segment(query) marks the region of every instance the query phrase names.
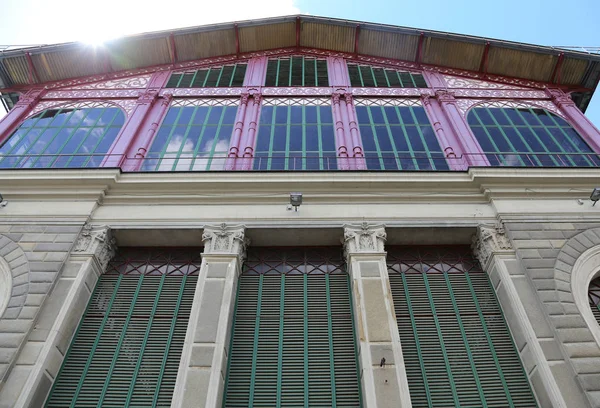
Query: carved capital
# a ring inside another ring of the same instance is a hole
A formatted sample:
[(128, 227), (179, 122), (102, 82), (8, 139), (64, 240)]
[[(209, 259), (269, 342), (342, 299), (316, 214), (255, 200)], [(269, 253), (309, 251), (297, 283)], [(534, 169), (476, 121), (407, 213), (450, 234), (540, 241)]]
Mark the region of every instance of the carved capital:
[(262, 98), (262, 94), (258, 93), (252, 93), (253, 101), (254, 105), (260, 105)]
[(349, 108), (352, 103), (353, 105), (353, 95), (350, 93), (344, 93), (344, 98)]
[(204, 249), (203, 254), (210, 254), (237, 255), (242, 263), (246, 256), (246, 250), (251, 241), (245, 237), (245, 226), (241, 225), (228, 225), (223, 223), (217, 226), (206, 225), (204, 229), (202, 239), (204, 243)]
[(498, 223), (494, 225), (479, 225), (476, 233), (473, 237), (471, 247), (475, 256), (479, 261), (483, 268), (492, 255), (496, 253), (512, 252), (512, 246), (506, 235), (502, 224)]
[(431, 96), (427, 94), (421, 94), (421, 100), (424, 106), (429, 106), (431, 103), (431, 99), (430, 101)]
[(139, 95), (137, 102), (138, 105), (142, 105), (151, 104), (158, 98), (159, 94), (159, 89), (149, 89), (144, 92), (140, 92)]
[(344, 238), (343, 238), (344, 252), (347, 258), (350, 254), (359, 253), (365, 253), (384, 252), (384, 247), (387, 236), (383, 225), (370, 225), (366, 222), (364, 222), (360, 225), (345, 225), (344, 228)]
[(110, 227), (104, 225), (94, 226), (86, 223), (78, 237), (73, 250), (73, 254), (92, 256), (96, 258), (102, 272), (104, 272), (110, 260), (112, 259), (116, 252), (116, 240), (112, 236)]
[(560, 89), (553, 89), (551, 88), (546, 90), (547, 93), (551, 98), (554, 103), (560, 107), (565, 106), (576, 106), (570, 95), (565, 93)]
[(338, 104), (340, 103), (340, 99), (342, 95), (341, 93), (337, 93), (337, 92), (332, 94), (332, 100), (334, 104)]
[(435, 95), (437, 99), (441, 102), (445, 102), (449, 103), (456, 102), (455, 96), (454, 92), (443, 89), (440, 89), (435, 91)]
[(250, 95), (249, 93), (242, 93), (241, 95), (240, 104), (243, 105), (247, 105)]

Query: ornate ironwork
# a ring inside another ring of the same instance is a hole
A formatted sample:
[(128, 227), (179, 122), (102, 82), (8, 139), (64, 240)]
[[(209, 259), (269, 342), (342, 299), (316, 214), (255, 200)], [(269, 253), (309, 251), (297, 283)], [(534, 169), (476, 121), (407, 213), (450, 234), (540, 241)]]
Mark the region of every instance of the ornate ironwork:
[(353, 99), (356, 106), (422, 106), (422, 100), (413, 98), (359, 98), (357, 97)]
[(202, 248), (187, 247), (185, 248), (137, 247), (121, 247), (108, 264), (106, 274), (139, 275), (168, 275), (173, 276), (194, 275), (198, 275), (201, 267), (201, 255)]
[(300, 275), (345, 274), (344, 263), (341, 248), (337, 247), (306, 247), (302, 248), (290, 247), (250, 247), (248, 250), (248, 256), (243, 269), (242, 275)]
[(387, 257), (388, 271), (396, 273), (420, 274), (460, 273), (484, 273), (480, 265), (474, 257), (470, 247), (466, 245), (451, 245), (447, 246), (387, 246)]

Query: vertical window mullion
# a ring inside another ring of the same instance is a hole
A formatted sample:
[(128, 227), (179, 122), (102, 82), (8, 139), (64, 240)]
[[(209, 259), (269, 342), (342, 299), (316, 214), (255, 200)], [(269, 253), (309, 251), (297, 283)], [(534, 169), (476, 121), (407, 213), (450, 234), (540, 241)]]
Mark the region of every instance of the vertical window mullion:
[(369, 66), (369, 70), (372, 80), (373, 78), (374, 87), (379, 87), (378, 83), (377, 82), (376, 75), (375, 77), (374, 71), (372, 66)]
[(280, 106), (277, 105), (273, 106), (273, 110), (271, 120), (270, 132), (271, 132), (270, 136), (268, 153), (267, 162), (267, 170), (271, 170), (272, 163), (273, 157), (273, 147), (275, 135), (275, 131), (276, 127), (280, 126), (282, 126), (277, 124), (275, 119), (276, 117), (276, 112), (279, 107), (280, 109)]
[(481, 382), (477, 370), (476, 366), (466, 333), (463, 323), (461, 315), (452, 286), (447, 273), (443, 273), (446, 285), (448, 289), (453, 308), (461, 334), (462, 340), (465, 346), (469, 362), (474, 378), (481, 403), (483, 408), (487, 407), (487, 403)]
[[(430, 163), (433, 169), (435, 166), (428, 146), (421, 129), (421, 125), (418, 121), (416, 116), (414, 112), (414, 108), (410, 106), (410, 109), (411, 115), (414, 121), (416, 129), (418, 133), (422, 143), (425, 150), (424, 152)], [(437, 140), (437, 136), (434, 132), (434, 136)], [(419, 168), (418, 165), (418, 159), (417, 162), (417, 168)]]
[[(302, 122), (301, 126), (302, 130), (302, 153), (301, 151), (302, 156), (301, 161), (302, 169), (306, 169), (307, 167), (307, 163), (306, 156), (307, 158), (306, 136), (306, 105), (302, 105)], [(317, 115), (319, 115), (318, 108), (317, 109)]]
[[(376, 146), (377, 152), (379, 158), (380, 166), (382, 170), (386, 170), (385, 164), (382, 153), (379, 143), (378, 136), (376, 130), (375, 122), (374, 122), (371, 110), (374, 106), (367, 105), (366, 107), (369, 118), (369, 119), (373, 134), (373, 139)], [(379, 108), (379, 106), (376, 107)]]
[(421, 274), (425, 285), (426, 293), (434, 322), (438, 338), (444, 361), (449, 384), (452, 392), (452, 397), (454, 402), (454, 406), (458, 407), (460, 404), (457, 393), (456, 386), (451, 369), (450, 362), (448, 356), (440, 323), (436, 312), (436, 308), (431, 291), (428, 278), (426, 272)]
[(330, 275), (326, 273), (325, 277), (326, 291), (327, 315), (328, 325), (328, 334), (329, 356), (330, 370), (332, 397), (331, 395), (332, 404), (332, 408), (335, 408), (337, 404), (336, 399), (336, 391), (335, 368), (334, 350), (333, 339), (333, 327), (331, 307), (330, 280)]
[[(553, 115), (548, 112), (549, 111), (544, 110), (546, 113), (551, 119), (556, 126), (561, 132), (565, 137), (565, 138), (568, 142), (577, 152), (581, 152), (581, 151), (578, 146), (574, 145), (570, 137), (565, 132), (563, 127), (558, 124)], [(586, 154), (585, 158), (587, 163), (593, 166), (595, 165), (590, 161), (590, 160), (588, 156)], [(549, 134), (551, 134), (548, 127), (544, 124), (543, 125), (545, 129), (546, 129)], [(574, 166), (575, 164), (572, 159), (571, 162)], [(569, 157), (568, 154), (567, 157)]]
[[(285, 170), (289, 170), (290, 152), (291, 125), (291, 110), (292, 110), (290, 105), (286, 105), (287, 110), (286, 133), (285, 157), (284, 160), (285, 165), (284, 168)], [(291, 72), (291, 66), (290, 68), (290, 74)], [(291, 65), (291, 60), (290, 63)]]
[[(544, 149), (548, 154), (548, 156), (556, 166), (558, 164), (557, 162), (552, 155), (550, 151), (546, 145), (540, 137), (538, 133), (529, 123), (522, 114), (518, 108), (513, 110), (519, 115), (519, 116), (525, 125), (531, 132), (534, 136), (538, 142)], [(560, 144), (556, 143), (558, 144), (556, 145), (560, 147)], [(529, 111), (533, 114), (533, 113), (530, 109)], [(557, 141), (553, 139), (555, 143)]]
[[(396, 105), (395, 110), (400, 123), (400, 127), (404, 135), (406, 142), (407, 146), (409, 150), (410, 157), (415, 169), (419, 169), (418, 161), (416, 159), (412, 143), (408, 134), (407, 130), (407, 126), (412, 126), (406, 124), (403, 119), (399, 111), (400, 107)], [(418, 126), (416, 118), (412, 111), (412, 107), (409, 107), (410, 112), (414, 122), (414, 126)], [(403, 167), (399, 166), (400, 170)], [(396, 149), (396, 154), (398, 153)]]
[[(205, 132), (207, 128), (207, 122), (212, 110), (214, 106), (210, 106), (207, 112), (201, 125), (190, 125), (190, 127), (201, 126), (200, 134), (196, 145), (193, 151), (193, 156), (190, 165), (190, 169), (193, 169), (195, 166), (197, 158), (198, 160), (199, 150), (202, 145)], [(199, 107), (196, 107), (196, 111), (194, 117), (197, 113)]]
[[(77, 153), (81, 147), (86, 141), (90, 134), (97, 125), (98, 122), (103, 115), (107, 108), (104, 108), (102, 112), (98, 117), (94, 123), (89, 129), (78, 145), (74, 152), (70, 157), (67, 162), (65, 166), (68, 167), (68, 166), (72, 161), (74, 156), (73, 155), (77, 155), (79, 153)], [(83, 123), (84, 118), (82, 118), (82, 120), (77, 128), (77, 130), (81, 127), (81, 123)]]
[(106, 311), (95, 338), (92, 347), (88, 356), (84, 367), (83, 374), (80, 379), (76, 387), (71, 404), (70, 403), (70, 408), (76, 408), (77, 401), (82, 388), (90, 366), (92, 362), (95, 352), (98, 347), (103, 331), (109, 319), (111, 310), (119, 288), (122, 280), (123, 275), (119, 275), (112, 295), (107, 305)]
[[(168, 137), (163, 147), (162, 147), (156, 169), (158, 170), (165, 158), (165, 155), (168, 154), (167, 150), (174, 133), (176, 129), (183, 111), (184, 107), (177, 107), (178, 111), (177, 116), (174, 121), (171, 125), (171, 129)], [(171, 171), (173, 168), (173, 164), (172, 166)], [(174, 162), (175, 164), (175, 159)], [(168, 165), (168, 160), (167, 163)]]
[[(527, 147), (536, 161), (538, 165), (542, 165), (539, 159), (530, 145), (527, 141), (523, 136), (518, 126), (516, 126), (510, 117), (503, 108), (501, 110), (502, 113), (509, 122), (510, 123), (512, 128), (516, 131), (519, 136), (521, 140)], [(548, 152), (547, 147), (542, 143), (540, 143), (547, 152)], [(491, 113), (490, 112), (488, 108), (486, 108), (486, 109), (489, 115)], [(529, 129), (534, 133), (532, 128)]]
[(522, 158), (519, 151), (514, 146), (512, 142), (504, 130), (499, 124), (488, 108), (486, 106), (486, 111), (489, 117), (491, 117), (493, 122), (495, 126), (500, 132), (506, 141), (510, 146), (512, 150), (517, 156), (521, 164), (525, 165), (525, 161)]
[(494, 362), (500, 381), (502, 384), (507, 400), (509, 407), (514, 408), (514, 406), (510, 392), (501, 366), (500, 365), (497, 354), (490, 335), (485, 318), (481, 309), (478, 298), (470, 278), (469, 272), (464, 272), (474, 305), (477, 311), (480, 322), (488, 344), (489, 349), (493, 357)]
[(285, 320), (284, 322), (285, 308), (285, 282), (286, 274), (281, 275), (280, 297), (279, 316), (278, 351), (277, 380), (277, 395), (276, 399), (277, 403), (277, 407), (281, 406), (282, 391), (283, 385), (282, 386), (283, 368), (283, 356), (284, 334), (284, 328)]
[(236, 72), (238, 65), (237, 63), (233, 65), (233, 69), (232, 70), (230, 79), (228, 85), (228, 87), (232, 87), (233, 86), (233, 82)]
[(249, 393), (248, 406), (251, 407), (254, 405), (254, 391), (256, 384), (257, 358), (258, 346), (260, 335), (260, 321), (262, 298), (262, 292), (263, 286), (264, 276), (262, 273), (259, 277), (259, 285), (257, 297), (257, 302), (255, 322), (255, 330), (253, 340), (253, 348), (251, 368), (250, 388)]
[(132, 319), (133, 312), (144, 281), (144, 275), (140, 275), (127, 315), (117, 343), (113, 354), (111, 363), (105, 378), (103, 387), (99, 399), (98, 406), (102, 406), (109, 386), (110, 384), (115, 367), (119, 358), (120, 351), (129, 329), (129, 325)]
[(224, 69), (224, 67), (221, 67), (219, 71), (219, 74), (216, 82), (215, 87), (219, 87), (220, 86), (220, 82), (223, 75)]
[(313, 58), (312, 61), (312, 62), (314, 65), (314, 81), (313, 81), (316, 87), (320, 86), (319, 82), (318, 67), (318, 62), (317, 58)]
[[(219, 121), (217, 125), (217, 127), (210, 151), (208, 157), (206, 170), (210, 169), (214, 155), (217, 142), (219, 138), (223, 120), (225, 115), (226, 109), (226, 107), (223, 107)], [(208, 114), (207, 117), (208, 119)]]
[(362, 70), (360, 69), (360, 65), (356, 65), (360, 80), (361, 87), (365, 87), (364, 82), (362, 74)]
[(167, 274), (161, 274), (161, 280), (159, 284), (152, 308), (151, 315), (149, 316), (146, 329), (137, 361), (132, 377), (128, 393), (126, 399), (125, 406), (128, 407), (131, 401), (135, 387), (136, 381), (139, 373), (146, 348), (151, 331), (154, 320), (155, 315), (157, 311), (159, 302), (161, 298), (164, 282)]
[(280, 86), (279, 82), (280, 70), (281, 59), (278, 58), (277, 61), (276, 77), (275, 86)]
[(498, 159), (502, 158), (502, 162), (504, 160), (500, 150), (492, 137), (486, 127), (483, 123), (478, 114), (476, 109), (473, 109), (473, 113), (483, 131), (484, 131), (487, 137), (489, 142), (493, 145), (496, 151), (496, 155), (499, 156)]
[(304, 56), (302, 56), (302, 85), (303, 87), (306, 86), (305, 83), (305, 68), (306, 60)]
[(429, 407), (433, 407), (432, 397), (427, 373), (425, 365), (424, 357), (420, 342), (416, 317), (412, 305), (411, 295), (405, 273), (401, 272), (400, 274), (404, 291), (404, 295), (406, 299), (406, 304), (410, 319), (413, 333), (420, 367), (425, 391), (428, 404)]

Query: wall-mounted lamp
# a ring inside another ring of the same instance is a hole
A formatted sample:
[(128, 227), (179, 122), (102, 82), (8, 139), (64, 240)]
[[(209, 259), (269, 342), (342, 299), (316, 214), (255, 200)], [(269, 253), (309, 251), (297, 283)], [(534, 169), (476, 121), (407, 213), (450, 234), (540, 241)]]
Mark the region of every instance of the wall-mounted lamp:
[(0, 207), (5, 207), (8, 203), (9, 202), (4, 200), (2, 195), (0, 193)]
[(600, 200), (600, 188), (594, 188), (590, 196), (590, 200), (593, 202), (593, 206), (595, 206), (596, 202)]
[(303, 199), (302, 197), (302, 193), (298, 192), (294, 192), (290, 193), (290, 206), (294, 208), (295, 211), (298, 211), (298, 207), (302, 204)]

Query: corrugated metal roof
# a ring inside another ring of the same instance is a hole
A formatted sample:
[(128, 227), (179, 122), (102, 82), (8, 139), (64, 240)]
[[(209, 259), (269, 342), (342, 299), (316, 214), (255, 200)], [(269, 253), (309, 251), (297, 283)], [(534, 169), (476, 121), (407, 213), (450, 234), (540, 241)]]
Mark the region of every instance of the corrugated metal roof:
[[(31, 83), (36, 84), (115, 71), (142, 68), (171, 63), (176, 53), (179, 62), (226, 55), (233, 55), (237, 52), (249, 52), (298, 46), (374, 56), (473, 71), (485, 70), (487, 73), (546, 82), (559, 80), (560, 84), (578, 88), (574, 99), (582, 109), (586, 107), (600, 77), (600, 55), (586, 52), (546, 47), (419, 29), (310, 16), (298, 15), (195, 27), (130, 36), (112, 41), (99, 50), (80, 43), (70, 43), (0, 51), (0, 90), (25, 88)], [(31, 68), (26, 54), (31, 56)], [(558, 56), (565, 53), (561, 63)], [(299, 44), (296, 37), (299, 28)]]

